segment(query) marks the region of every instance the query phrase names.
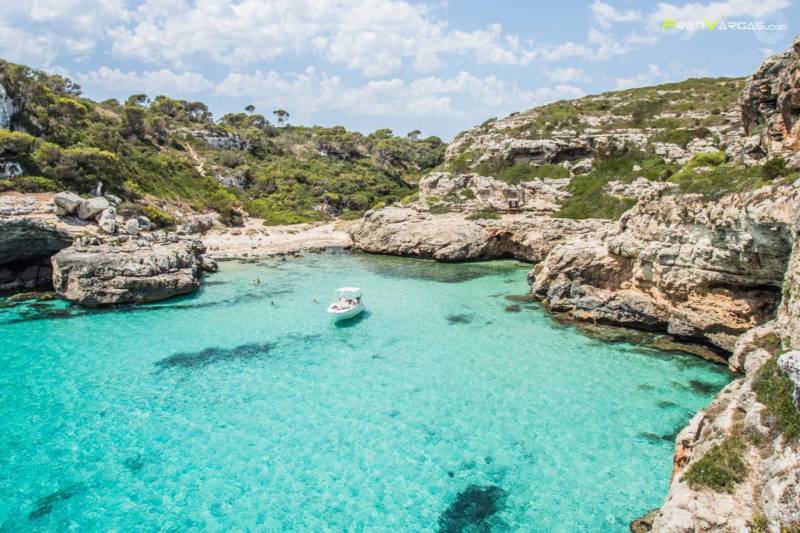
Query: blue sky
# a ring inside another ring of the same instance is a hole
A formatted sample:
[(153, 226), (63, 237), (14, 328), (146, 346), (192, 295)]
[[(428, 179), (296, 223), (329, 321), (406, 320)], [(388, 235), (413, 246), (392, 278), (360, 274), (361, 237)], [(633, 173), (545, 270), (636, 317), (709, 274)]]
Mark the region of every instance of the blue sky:
[[(621, 88), (680, 80), (694, 76), (749, 75), (767, 55), (785, 50), (799, 33), (800, 8), (791, 0), (719, 0), (714, 2), (552, 1), (473, 0), (430, 2), (403, 0), (19, 0), (5, 7), (0, 26), (0, 57), (66, 75), (80, 83), (89, 97), (123, 99), (131, 93), (161, 94), (206, 102), (217, 116), (253, 104), (264, 115), (279, 107), (290, 111), (293, 123), (339, 125), (365, 132), (386, 126), (401, 134), (416, 128), (449, 140), (458, 132), (487, 119), (552, 101)], [(664, 19), (675, 20), (675, 28), (661, 28)], [(767, 24), (768, 30), (758, 31), (754, 23)]]

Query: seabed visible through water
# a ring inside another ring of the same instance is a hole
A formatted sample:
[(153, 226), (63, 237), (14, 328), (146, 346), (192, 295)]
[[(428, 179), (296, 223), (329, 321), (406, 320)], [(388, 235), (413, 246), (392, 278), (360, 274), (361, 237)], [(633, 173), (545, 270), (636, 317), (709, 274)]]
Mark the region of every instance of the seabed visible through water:
[[(668, 489), (675, 433), (731, 379), (726, 370), (693, 356), (595, 340), (553, 320), (538, 304), (509, 296), (525, 294), (528, 266), (511, 261), (449, 264), (366, 255), (316, 254), (298, 260), (224, 264), (197, 294), (160, 303), (95, 311), (79, 309), (61, 301), (0, 305), (0, 421), (0, 530), (293, 531), (627, 531), (630, 521), (662, 503)], [(346, 284), (363, 287), (368, 311), (348, 324), (333, 325), (324, 311), (335, 288)]]

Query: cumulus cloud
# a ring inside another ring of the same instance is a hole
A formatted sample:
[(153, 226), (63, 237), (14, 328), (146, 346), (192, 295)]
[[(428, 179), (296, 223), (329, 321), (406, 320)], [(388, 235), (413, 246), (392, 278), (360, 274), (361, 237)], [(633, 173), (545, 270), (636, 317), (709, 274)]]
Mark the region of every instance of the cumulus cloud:
[(708, 74), (704, 69), (688, 68), (671, 62), (665, 69), (655, 64), (649, 64), (644, 71), (628, 77), (624, 77), (615, 79), (615, 87), (619, 90), (637, 87), (649, 86), (673, 81), (677, 81), (692, 77), (706, 76)]
[(215, 85), (201, 74), (190, 72), (173, 72), (167, 69), (140, 72), (124, 72), (118, 69), (103, 66), (93, 71), (79, 74), (75, 77), (80, 83), (86, 86), (117, 92), (130, 93), (142, 93), (153, 95), (187, 94), (204, 92), (212, 89)]
[(588, 82), (592, 80), (583, 70), (571, 67), (567, 67), (563, 68), (559, 68), (546, 72), (547, 77), (552, 81), (561, 83), (576, 82)]
[(642, 15), (639, 11), (631, 10), (620, 11), (610, 4), (597, 0), (591, 6), (594, 20), (599, 24), (605, 27), (610, 27), (613, 23), (622, 22), (632, 22), (641, 20)]
[(464, 116), (463, 110), (478, 108), (493, 112), (524, 108), (560, 98), (577, 97), (585, 94), (580, 88), (563, 83), (552, 87), (525, 89), (494, 76), (478, 77), (463, 71), (452, 77), (427, 76), (408, 81), (398, 78), (371, 80), (359, 86), (344, 86), (340, 78), (319, 72), (313, 67), (309, 67), (301, 73), (282, 74), (272, 71), (249, 74), (233, 73), (217, 85), (215, 92), (220, 95), (251, 98), (262, 107), (280, 106), (297, 110), (300, 116), (309, 116), (321, 111), (336, 111), (355, 114), (387, 117), (410, 116), (415, 117)]

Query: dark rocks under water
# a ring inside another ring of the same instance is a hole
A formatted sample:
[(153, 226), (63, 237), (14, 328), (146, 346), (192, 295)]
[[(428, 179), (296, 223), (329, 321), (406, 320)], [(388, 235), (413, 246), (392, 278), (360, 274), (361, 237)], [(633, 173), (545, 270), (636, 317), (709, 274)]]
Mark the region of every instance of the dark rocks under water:
[(366, 267), (373, 272), (384, 277), (399, 279), (418, 279), (446, 283), (461, 283), (488, 276), (513, 272), (518, 266), (514, 263), (473, 263), (443, 264), (428, 260), (406, 259), (402, 264), (391, 258), (387, 259), (380, 256), (370, 256)]
[(451, 325), (462, 324), (468, 324), (472, 322), (473, 318), (470, 314), (454, 314), (452, 315), (447, 315), (446, 318), (447, 322)]
[(489, 532), (493, 529), (490, 520), (495, 514), (504, 509), (507, 492), (499, 486), (493, 485), (484, 486), (470, 485), (456, 496), (456, 498), (438, 519), (439, 533), (484, 532)]
[(58, 503), (69, 499), (85, 490), (85, 486), (81, 483), (77, 483), (58, 490), (39, 499), (35, 502), (33, 510), (28, 515), (28, 520), (36, 520), (51, 513), (54, 506)]
[(516, 313), (521, 312), (521, 306), (516, 304), (512, 304), (505, 307), (505, 311), (508, 312)]
[(213, 347), (195, 352), (180, 352), (169, 356), (156, 362), (155, 365), (161, 369), (165, 369), (179, 367), (181, 368), (192, 369), (202, 368), (214, 363), (237, 360), (243, 360), (265, 356), (271, 349), (273, 345), (266, 343), (251, 343), (228, 349)]

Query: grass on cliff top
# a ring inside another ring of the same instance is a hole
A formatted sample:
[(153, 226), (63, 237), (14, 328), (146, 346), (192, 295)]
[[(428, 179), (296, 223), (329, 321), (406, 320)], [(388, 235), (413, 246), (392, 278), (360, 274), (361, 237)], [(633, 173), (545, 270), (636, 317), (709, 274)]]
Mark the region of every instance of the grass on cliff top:
[(790, 379), (780, 369), (777, 364), (778, 354), (768, 360), (760, 370), (753, 387), (758, 401), (765, 406), (766, 421), (773, 428), (781, 433), (790, 441), (796, 441), (800, 436), (800, 413), (794, 404), (792, 397), (793, 385)]
[(722, 443), (714, 446), (702, 457), (690, 466), (682, 478), (694, 491), (703, 488), (709, 488), (717, 492), (733, 493), (736, 485), (744, 480), (747, 474), (747, 467), (742, 457), (746, 448), (746, 444), (739, 435), (734, 435), (725, 438)]

